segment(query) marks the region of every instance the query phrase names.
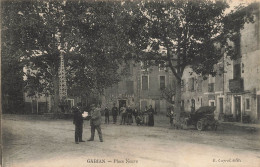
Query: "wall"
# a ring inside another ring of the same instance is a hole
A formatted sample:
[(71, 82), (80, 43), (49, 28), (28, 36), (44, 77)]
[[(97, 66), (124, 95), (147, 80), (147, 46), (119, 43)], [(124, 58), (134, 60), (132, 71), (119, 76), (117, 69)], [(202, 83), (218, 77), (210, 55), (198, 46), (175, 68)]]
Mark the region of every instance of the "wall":
[[(142, 70), (140, 61), (138, 64), (131, 60), (130, 65), (130, 74), (122, 78), (120, 82), (109, 88), (105, 89), (103, 100), (103, 106), (108, 106), (106, 107), (111, 108), (115, 102), (118, 107), (119, 105), (119, 100), (126, 100), (126, 104), (131, 106), (132, 108), (137, 107), (135, 108), (141, 109), (141, 102), (145, 102), (147, 106), (152, 105), (156, 112), (161, 113), (166, 113), (167, 107), (171, 105), (164, 99), (162, 99), (160, 87), (160, 76), (165, 76), (165, 83), (166, 87), (169, 86), (173, 86), (174, 79), (173, 75), (170, 71), (166, 70), (159, 71), (159, 66), (150, 66), (147, 71)], [(147, 75), (149, 79), (149, 86), (148, 90), (142, 90), (142, 75)], [(134, 89), (132, 94), (127, 94), (127, 88), (126, 81), (133, 81)]]
[[(206, 82), (202, 80), (204, 79), (195, 73), (191, 71), (193, 70), (189, 67), (186, 67), (183, 73), (182, 80), (184, 80), (182, 92), (182, 99), (184, 103), (184, 111), (191, 111), (192, 99), (195, 101), (195, 109), (197, 109), (202, 106), (207, 105), (208, 98), (204, 94), (203, 92), (207, 92), (207, 88), (208, 88), (207, 82)], [(194, 90), (192, 91), (189, 90), (189, 81), (191, 81), (190, 78), (194, 78)]]

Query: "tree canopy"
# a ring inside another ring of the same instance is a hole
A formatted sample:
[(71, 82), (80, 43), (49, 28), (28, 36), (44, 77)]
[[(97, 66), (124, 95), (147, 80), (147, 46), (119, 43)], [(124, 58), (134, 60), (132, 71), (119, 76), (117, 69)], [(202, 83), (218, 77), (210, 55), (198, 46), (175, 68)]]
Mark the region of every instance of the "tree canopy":
[[(173, 1), (142, 1), (137, 5), (143, 16), (145, 23), (139, 35), (146, 46), (146, 50), (147, 54), (144, 54), (140, 57), (144, 60), (153, 60), (160, 63), (162, 61), (166, 63), (166, 67), (170, 68), (176, 79), (175, 96), (175, 108), (177, 121), (180, 121), (181, 85), (181, 81), (184, 70), (187, 67), (192, 68), (194, 72), (203, 76), (210, 74), (214, 76), (216, 73), (214, 66), (223, 56), (225, 51), (230, 58), (235, 58), (240, 51), (238, 48), (240, 44), (239, 42), (240, 32), (246, 22), (253, 21), (252, 9), (257, 5), (251, 3), (247, 8), (240, 6), (229, 13), (225, 13), (229, 6), (226, 1), (211, 1), (201, 0), (191, 1), (175, 0)], [(166, 97), (173, 92), (167, 92), (170, 94), (164, 93)], [(162, 54), (163, 49), (167, 54)]]
[(120, 80), (121, 73), (118, 65), (122, 66), (124, 61), (132, 56), (133, 50), (125, 31), (130, 32), (132, 27), (127, 24), (126, 20), (128, 20), (126, 14), (121, 2), (96, 2), (66, 1), (62, 2), (46, 1), (28, 1), (24, 2), (3, 2), (2, 6), (3, 24), (2, 34), (4, 34), (2, 39), (3, 53), (7, 56), (13, 56), (21, 62), (22, 66), (26, 68), (25, 72), (26, 78), (25, 83), (25, 88), (29, 93), (30, 96), (43, 93), (53, 94), (56, 107), (58, 100), (58, 74), (61, 53), (65, 54), (65, 62), (69, 92), (75, 92), (75, 90), (80, 90), (77, 95), (81, 95), (94, 89), (100, 92), (105, 88), (112, 85)]
[[(178, 111), (181, 94), (180, 90), (181, 84), (181, 78), (185, 67), (190, 66), (195, 72), (203, 75), (215, 73), (213, 66), (223, 55), (221, 48), (225, 48), (229, 55), (235, 55), (235, 49), (229, 46), (228, 40), (238, 41), (239, 31), (247, 21), (252, 21), (252, 14), (241, 7), (226, 15), (225, 10), (229, 7), (227, 3), (223, 1), (198, 0), (192, 1), (175, 0), (171, 1), (99, 1), (40, 1), (19, 1), (2, 2), (2, 55), (11, 59), (15, 59), (19, 62), (20, 71), (24, 66), (26, 76), (25, 89), (32, 95), (39, 93), (48, 93), (54, 96), (55, 107), (58, 102), (58, 74), (61, 54), (64, 54), (69, 92), (78, 92), (79, 95), (95, 89), (101, 92), (105, 88), (119, 81), (121, 76), (120, 67), (130, 59), (141, 60), (154, 60), (158, 62), (164, 61), (171, 70), (177, 80), (176, 85), (176, 106)], [(162, 49), (166, 51), (166, 55), (161, 54)]]

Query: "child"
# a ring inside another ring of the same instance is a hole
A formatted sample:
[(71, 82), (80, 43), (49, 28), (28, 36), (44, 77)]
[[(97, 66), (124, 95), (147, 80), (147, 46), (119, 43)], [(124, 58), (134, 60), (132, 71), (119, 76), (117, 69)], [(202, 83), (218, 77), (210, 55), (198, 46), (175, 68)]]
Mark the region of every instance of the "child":
[(143, 125), (143, 118), (141, 114), (140, 114), (136, 116), (136, 124), (139, 125)]
[(82, 113), (80, 111), (78, 107), (73, 107), (72, 110), (74, 114), (73, 124), (75, 125), (75, 143), (78, 144), (80, 143), (78, 142), (86, 142), (82, 140), (83, 126), (83, 120)]

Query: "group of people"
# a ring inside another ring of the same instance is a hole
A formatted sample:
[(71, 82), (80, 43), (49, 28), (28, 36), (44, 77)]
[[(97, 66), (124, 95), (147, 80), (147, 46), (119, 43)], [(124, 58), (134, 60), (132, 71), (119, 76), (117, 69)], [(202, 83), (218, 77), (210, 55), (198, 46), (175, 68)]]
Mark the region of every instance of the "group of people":
[[(120, 113), (119, 113), (118, 109), (115, 105), (115, 102), (114, 105), (111, 111), (112, 111), (113, 121), (114, 124), (118, 123), (117, 122), (117, 118)], [(109, 124), (110, 120), (109, 121), (110, 112), (108, 108), (106, 107), (104, 111), (105, 119), (105, 123), (108, 124)]]
[[(78, 144), (81, 142), (86, 142), (82, 139), (83, 129), (83, 120), (85, 119), (90, 120), (91, 132), (91, 137), (87, 140), (89, 141), (93, 141), (94, 139), (95, 134), (95, 130), (97, 130), (99, 137), (100, 142), (103, 142), (103, 140), (101, 128), (101, 108), (97, 105), (92, 104), (90, 108), (90, 115), (85, 118), (83, 117), (83, 113), (80, 109), (79, 107), (72, 107), (72, 111), (74, 115), (73, 119), (73, 123), (75, 126), (75, 143)], [(124, 124), (130, 125), (134, 122), (133, 119), (134, 118), (137, 125), (143, 125), (154, 126), (154, 116), (155, 112), (151, 104), (149, 108), (146, 106), (144, 111), (139, 111), (136, 107), (133, 111), (130, 106), (126, 107), (125, 105), (118, 109), (115, 103), (112, 109), (111, 108), (111, 113), (113, 117), (113, 123), (116, 124), (117, 122), (117, 116), (121, 116), (120, 126), (121, 125), (126, 125)], [(109, 125), (109, 120), (110, 112), (108, 108), (106, 107), (104, 111), (105, 119), (105, 123)]]
[[(101, 111), (100, 113), (101, 108), (96, 105), (91, 105), (91, 107), (90, 116), (86, 117), (86, 119), (90, 120), (91, 131), (91, 135), (90, 139), (87, 140), (89, 141), (93, 141), (94, 139), (95, 134), (95, 130), (97, 130), (99, 136), (100, 142), (103, 142), (103, 140), (101, 128)], [(74, 115), (73, 119), (73, 123), (75, 126), (75, 143), (78, 144), (80, 143), (78, 142), (84, 142), (86, 141), (82, 140), (83, 126), (83, 120), (84, 118), (82, 114), (82, 111), (80, 111), (79, 107), (73, 107), (72, 110)]]
[[(132, 109), (130, 106), (126, 107), (126, 105), (124, 105), (119, 109), (117, 108), (115, 102), (112, 109), (111, 108), (111, 113), (113, 117), (113, 123), (116, 124), (117, 122), (117, 117), (120, 116), (121, 118), (120, 125), (130, 125), (135, 121), (137, 125), (143, 125), (154, 126), (154, 116), (155, 112), (151, 104), (148, 109), (147, 105), (143, 111), (140, 111), (136, 108)], [(108, 108), (106, 107), (104, 111), (105, 119), (105, 123), (108, 124), (109, 124), (109, 120), (110, 112)]]

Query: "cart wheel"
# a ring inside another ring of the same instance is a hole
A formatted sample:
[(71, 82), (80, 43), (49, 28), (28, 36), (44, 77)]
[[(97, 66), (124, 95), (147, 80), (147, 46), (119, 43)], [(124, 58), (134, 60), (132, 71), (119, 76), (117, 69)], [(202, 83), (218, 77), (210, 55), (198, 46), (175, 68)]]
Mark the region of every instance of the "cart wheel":
[(197, 126), (197, 130), (202, 131), (204, 128), (203, 122), (202, 121), (198, 121), (197, 124), (196, 128)]

